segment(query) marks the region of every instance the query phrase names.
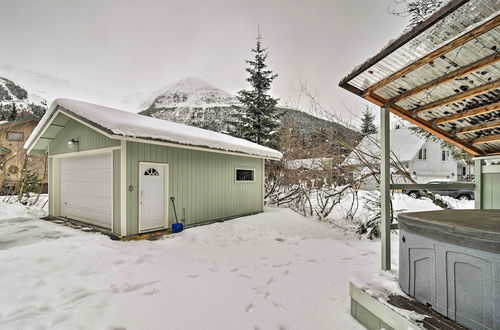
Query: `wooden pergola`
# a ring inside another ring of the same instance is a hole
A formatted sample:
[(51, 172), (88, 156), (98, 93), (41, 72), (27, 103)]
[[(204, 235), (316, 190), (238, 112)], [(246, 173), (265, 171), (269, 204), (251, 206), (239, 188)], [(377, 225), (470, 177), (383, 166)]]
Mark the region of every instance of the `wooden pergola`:
[(396, 185), (389, 185), (389, 112), (394, 114), (468, 152), (477, 157), (496, 156), (500, 154), (500, 0), (452, 0), (419, 25), (403, 34), (377, 54), (357, 67), (340, 82), (341, 87), (381, 107), (381, 146), (382, 240), (382, 269), (390, 269), (390, 189), (397, 189)]

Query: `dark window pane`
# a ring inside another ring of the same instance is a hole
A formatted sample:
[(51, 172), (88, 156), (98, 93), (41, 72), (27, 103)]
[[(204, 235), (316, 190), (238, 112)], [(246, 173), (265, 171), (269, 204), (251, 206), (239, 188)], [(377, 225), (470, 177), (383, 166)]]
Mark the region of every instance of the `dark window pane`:
[(252, 170), (241, 169), (237, 169), (236, 172), (236, 180), (239, 181), (253, 181), (254, 179), (254, 171)]

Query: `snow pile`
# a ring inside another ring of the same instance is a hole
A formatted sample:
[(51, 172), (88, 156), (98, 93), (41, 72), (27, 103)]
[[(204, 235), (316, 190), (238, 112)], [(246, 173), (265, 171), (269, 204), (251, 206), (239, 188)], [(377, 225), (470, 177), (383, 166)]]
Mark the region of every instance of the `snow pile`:
[(21, 217), (43, 217), (47, 215), (46, 210), (41, 209), (37, 207), (28, 207), (23, 205), (19, 203), (8, 204), (8, 208), (3, 202), (0, 208), (0, 219), (4, 218)]
[(146, 109), (151, 107), (158, 108), (196, 107), (202, 108), (213, 107), (225, 107), (239, 104), (236, 98), (230, 94), (212, 85), (206, 81), (196, 77), (187, 77), (169, 85), (165, 88), (157, 91), (144, 103), (142, 108)]
[(25, 148), (29, 148), (52, 115), (59, 106), (68, 111), (93, 123), (99, 127), (103, 127), (115, 135), (148, 139), (158, 140), (180, 144), (243, 153), (268, 158), (281, 158), (282, 154), (278, 151), (251, 142), (246, 140), (219, 133), (185, 125), (106, 107), (76, 100), (66, 99), (56, 99), (52, 104), (49, 110), (37, 126), (28, 140), (26, 141)]
[(395, 269), (388, 271), (379, 271), (374, 273), (360, 272), (351, 277), (351, 282), (357, 287), (364, 291), (371, 296), (378, 299), (381, 302), (388, 307), (394, 310), (407, 319), (414, 321), (421, 321), (428, 316), (416, 312), (396, 307), (388, 303), (389, 296), (392, 295), (406, 296), (406, 294), (399, 288), (397, 265), (395, 265)]
[(305, 218), (287, 209), (270, 209), (265, 213), (207, 226), (188, 229), (180, 234), (168, 236), (158, 241), (136, 241), (124, 242), (112, 241), (103, 235), (83, 232), (33, 218), (27, 218), (24, 213), (11, 205), (0, 204), (1, 209), (7, 208), (8, 217), (0, 219), (0, 232), (6, 233), (0, 245), (0, 329), (170, 329), (363, 329), (349, 314), (348, 279), (358, 272), (375, 273), (379, 266), (379, 243), (354, 239), (330, 224)]
[[(366, 208), (365, 204), (366, 198), (364, 197), (371, 193), (367, 191), (360, 190), (358, 193), (357, 199), (354, 199), (352, 194), (348, 194), (342, 199), (340, 203), (335, 206), (329, 217), (329, 221), (339, 222), (343, 221), (347, 224), (353, 224), (349, 221), (345, 220), (349, 210), (353, 204), (356, 211), (354, 217), (354, 221), (361, 221), (364, 219), (369, 217), (371, 211)], [(429, 199), (425, 198), (414, 199), (405, 194), (399, 193), (394, 193), (391, 196), (395, 214), (406, 212), (412, 212), (438, 210), (442, 210)], [(474, 209), (474, 200), (466, 201), (458, 200), (448, 196), (441, 196), (441, 198), (455, 209)]]

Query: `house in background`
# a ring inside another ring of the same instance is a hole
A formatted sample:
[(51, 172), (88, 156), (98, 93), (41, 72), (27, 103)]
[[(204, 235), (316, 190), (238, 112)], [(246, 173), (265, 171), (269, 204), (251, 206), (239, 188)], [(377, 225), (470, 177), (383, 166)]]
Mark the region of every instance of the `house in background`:
[(278, 151), (244, 140), (211, 131), (74, 100), (59, 99), (54, 102), (25, 145), (30, 155), (49, 153), (49, 215), (53, 217), (63, 217), (87, 223), (119, 236), (124, 236), (160, 230), (168, 228), (177, 220), (170, 197), (175, 197), (175, 207), (179, 221), (184, 220), (187, 227), (264, 211), (264, 168), (266, 159), (279, 159), (283, 156)]
[(26, 173), (23, 169), (36, 176), (41, 186), (42, 192), (44, 189), (43, 184), (47, 185), (47, 178), (46, 174), (47, 164), (47, 159), (45, 155), (27, 155), (23, 146), (26, 141), (37, 125), (40, 118), (33, 116), (25, 116), (12, 121), (6, 121), (0, 122), (0, 185), (2, 193), (14, 193), (19, 182)]
[[(474, 169), (473, 165), (466, 164), (464, 160), (457, 160), (453, 158), (449, 150), (442, 148), (441, 143), (426, 139), (413, 133), (408, 127), (401, 127), (390, 131), (391, 147), (391, 156), (395, 162), (399, 162), (412, 177), (419, 183), (426, 183), (432, 180), (439, 179), (448, 179), (454, 181), (460, 181), (473, 178)], [(354, 178), (358, 179), (364, 175), (370, 173), (370, 168), (379, 168), (380, 156), (380, 142), (378, 134), (365, 136), (354, 151), (345, 159), (342, 165), (344, 167), (349, 167), (353, 172)], [(367, 179), (363, 180), (363, 189), (370, 190), (376, 189), (378, 185), (377, 179), (370, 175)], [(410, 183), (407, 179), (400, 175), (393, 174), (393, 179), (395, 183)]]

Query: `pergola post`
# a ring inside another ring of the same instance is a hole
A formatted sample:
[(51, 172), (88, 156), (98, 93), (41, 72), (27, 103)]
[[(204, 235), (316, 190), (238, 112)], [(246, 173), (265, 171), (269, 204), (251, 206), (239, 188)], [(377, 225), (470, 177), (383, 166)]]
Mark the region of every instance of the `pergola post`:
[(476, 159), (474, 162), (475, 178), (475, 209), (482, 209), (482, 172), (482, 168), (484, 161), (480, 159)]
[(387, 107), (381, 107), (380, 120), (380, 132), (381, 136), (380, 143), (381, 155), (380, 160), (380, 187), (381, 209), (381, 222), (380, 226), (381, 236), (381, 270), (391, 270), (391, 240), (390, 236), (391, 224), (390, 195), (390, 113)]

